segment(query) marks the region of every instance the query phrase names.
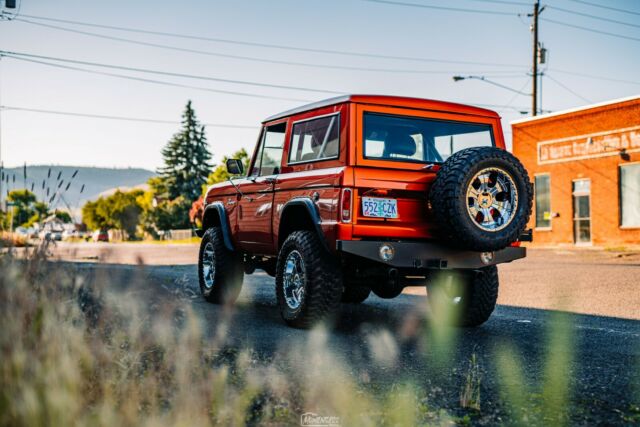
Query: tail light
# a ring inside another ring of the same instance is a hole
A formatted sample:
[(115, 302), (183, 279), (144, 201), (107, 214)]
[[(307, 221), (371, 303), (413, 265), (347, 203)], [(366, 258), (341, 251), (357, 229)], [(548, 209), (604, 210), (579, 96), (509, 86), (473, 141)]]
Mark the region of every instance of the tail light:
[(352, 216), (352, 189), (348, 188), (343, 188), (340, 201), (340, 217), (342, 222), (347, 223), (351, 222)]

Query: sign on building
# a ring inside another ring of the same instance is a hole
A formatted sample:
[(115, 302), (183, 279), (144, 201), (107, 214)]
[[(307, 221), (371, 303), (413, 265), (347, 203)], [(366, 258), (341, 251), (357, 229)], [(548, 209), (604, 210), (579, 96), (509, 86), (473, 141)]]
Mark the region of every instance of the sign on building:
[(623, 152), (629, 153), (636, 152), (640, 152), (640, 126), (633, 127), (578, 136), (557, 139), (538, 142), (538, 164), (542, 165), (545, 164), (555, 163), (617, 155)]

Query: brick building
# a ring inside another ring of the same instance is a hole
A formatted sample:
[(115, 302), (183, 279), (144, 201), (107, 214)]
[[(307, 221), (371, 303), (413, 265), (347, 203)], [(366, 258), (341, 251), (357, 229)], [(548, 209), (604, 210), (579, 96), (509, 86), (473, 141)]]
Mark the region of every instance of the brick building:
[(632, 244), (640, 244), (640, 95), (558, 112), (512, 121), (513, 152), (525, 165), (535, 186), (534, 209), (530, 225), (534, 230), (534, 244), (565, 244), (610, 246)]

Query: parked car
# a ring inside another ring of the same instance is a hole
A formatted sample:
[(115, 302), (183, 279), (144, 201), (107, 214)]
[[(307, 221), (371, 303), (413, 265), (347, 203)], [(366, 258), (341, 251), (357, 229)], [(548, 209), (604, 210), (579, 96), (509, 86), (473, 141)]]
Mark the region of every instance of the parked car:
[(41, 230), (38, 234), (38, 238), (42, 240), (51, 241), (61, 241), (63, 232), (62, 230), (52, 229), (43, 229), (45, 230)]
[(109, 235), (107, 230), (96, 230), (92, 235), (92, 240), (95, 242), (109, 242)]
[(312, 104), (266, 118), (246, 176), (241, 161), (230, 158), (226, 169), (237, 178), (211, 186), (206, 193), (198, 266), (200, 287), (205, 300), (223, 305), (236, 301), (244, 276), (259, 267), (275, 277), (277, 302), (283, 319), (293, 327), (307, 327), (331, 317), (342, 303), (362, 303), (372, 292), (382, 298), (394, 298), (407, 286), (426, 285), (433, 311), (438, 318), (458, 325), (475, 326), (487, 321), (495, 307), (499, 283), (497, 265), (522, 258), (527, 254), (519, 242), (529, 240), (532, 233), (524, 231), (532, 208), (532, 184), (520, 161), (506, 151), (499, 114), (486, 109), (440, 101), (397, 97), (350, 95)]

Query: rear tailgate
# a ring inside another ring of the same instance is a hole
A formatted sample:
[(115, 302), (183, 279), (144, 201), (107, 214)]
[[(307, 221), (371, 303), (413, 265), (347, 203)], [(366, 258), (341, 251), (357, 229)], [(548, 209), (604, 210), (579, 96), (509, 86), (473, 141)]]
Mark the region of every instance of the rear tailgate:
[[(354, 202), (353, 237), (382, 237), (404, 239), (431, 238), (427, 197), (429, 189), (436, 175), (437, 166), (430, 170), (411, 170), (358, 167), (354, 168)], [(396, 218), (381, 218), (366, 216), (363, 207), (363, 198), (384, 199), (390, 199), (395, 202), (397, 209)]]

